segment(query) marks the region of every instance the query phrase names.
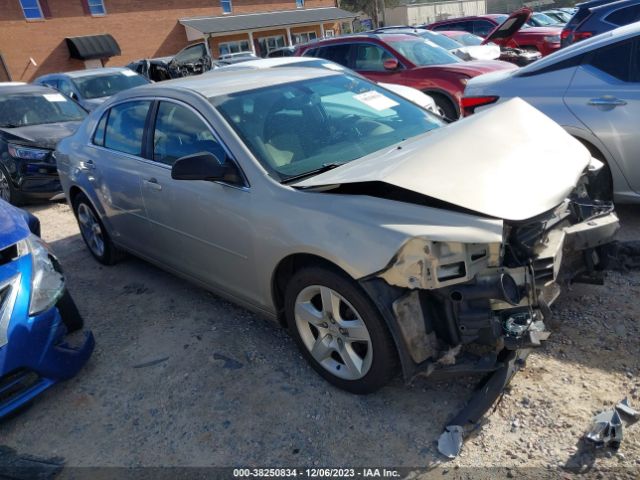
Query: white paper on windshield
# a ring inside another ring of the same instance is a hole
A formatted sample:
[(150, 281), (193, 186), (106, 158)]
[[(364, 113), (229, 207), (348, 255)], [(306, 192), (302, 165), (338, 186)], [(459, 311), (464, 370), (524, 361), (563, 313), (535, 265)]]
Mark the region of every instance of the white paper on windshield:
[(398, 105), (398, 103), (376, 91), (370, 91), (355, 95), (354, 96), (355, 99), (363, 103), (369, 107), (378, 111), (385, 110), (394, 107)]
[(66, 102), (66, 98), (61, 94), (59, 93), (55, 93), (53, 94), (45, 94), (43, 95), (46, 100), (50, 102)]
[(123, 75), (129, 77), (138, 75), (137, 74), (137, 73), (131, 70), (124, 70), (120, 72), (123, 74)]

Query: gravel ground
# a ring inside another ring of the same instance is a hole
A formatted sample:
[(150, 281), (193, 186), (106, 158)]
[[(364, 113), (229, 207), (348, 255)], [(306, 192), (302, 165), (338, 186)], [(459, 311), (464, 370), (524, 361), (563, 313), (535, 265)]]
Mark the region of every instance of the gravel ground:
[[(449, 462), (438, 454), (435, 443), (442, 427), (464, 404), (478, 378), (435, 383), (421, 379), (408, 388), (398, 379), (375, 395), (353, 396), (329, 386), (307, 366), (284, 330), (245, 310), (237, 307), (137, 259), (129, 258), (113, 267), (102, 267), (88, 255), (70, 210), (64, 203), (29, 208), (41, 219), (44, 238), (52, 244), (66, 271), (69, 287), (98, 343), (91, 361), (77, 377), (51, 389), (20, 415), (0, 424), (0, 443), (32, 455), (63, 457), (67, 466), (391, 466), (430, 468), (429, 476), (522, 476), (528, 472), (532, 478), (558, 474), (558, 468), (573, 467), (598, 478), (609, 478), (609, 469), (619, 478), (640, 476), (640, 424), (628, 427), (620, 452), (592, 451), (579, 442), (593, 414), (627, 396), (633, 405), (640, 406), (639, 307), (640, 271), (610, 272), (606, 286), (575, 285), (564, 294), (553, 309), (561, 324), (544, 347), (533, 353), (479, 433), (467, 440), (459, 458)], [(640, 217), (635, 206), (620, 209), (623, 224), (622, 239), (640, 239)]]

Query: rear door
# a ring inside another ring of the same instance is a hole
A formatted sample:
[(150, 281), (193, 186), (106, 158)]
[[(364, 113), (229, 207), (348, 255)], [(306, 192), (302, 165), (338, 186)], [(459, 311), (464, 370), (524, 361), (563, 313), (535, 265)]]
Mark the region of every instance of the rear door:
[(115, 240), (127, 248), (144, 253), (151, 242), (149, 225), (146, 218), (140, 187), (140, 167), (145, 161), (143, 157), (143, 143), (145, 127), (151, 103), (147, 100), (136, 100), (117, 104), (105, 113), (99, 122), (92, 140), (97, 152), (91, 160), (84, 162), (83, 167), (94, 186), (94, 190), (105, 210), (108, 218), (115, 232)]
[(603, 142), (619, 166), (633, 190), (640, 191), (640, 136), (637, 129), (640, 124), (640, 43), (636, 38), (600, 48), (588, 55), (577, 69), (569, 88), (565, 94), (564, 100), (569, 109)]

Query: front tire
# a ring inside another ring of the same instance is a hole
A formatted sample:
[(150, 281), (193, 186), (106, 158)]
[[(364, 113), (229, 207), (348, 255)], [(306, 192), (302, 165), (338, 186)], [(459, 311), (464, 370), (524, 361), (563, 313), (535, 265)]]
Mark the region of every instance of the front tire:
[(105, 265), (112, 265), (117, 262), (119, 252), (113, 243), (100, 218), (88, 199), (84, 194), (80, 193), (73, 200), (73, 210), (77, 220), (81, 233), (83, 239), (93, 257), (101, 263)]
[(14, 186), (8, 173), (4, 167), (0, 165), (0, 198), (15, 206), (20, 206), (24, 204), (24, 199), (22, 195)]
[(304, 357), (321, 376), (337, 387), (352, 393), (363, 394), (374, 392), (387, 384), (397, 371), (397, 355), (393, 341), (380, 313), (374, 304), (352, 279), (341, 273), (322, 267), (311, 267), (297, 271), (288, 283), (285, 294), (285, 313), (289, 329)]

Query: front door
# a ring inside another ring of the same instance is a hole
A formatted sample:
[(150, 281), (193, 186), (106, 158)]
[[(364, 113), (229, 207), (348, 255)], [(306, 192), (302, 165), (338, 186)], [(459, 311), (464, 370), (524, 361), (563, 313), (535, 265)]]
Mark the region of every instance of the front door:
[(242, 185), (229, 185), (205, 181), (184, 181), (171, 179), (171, 167), (179, 157), (202, 152), (219, 154), (223, 149), (211, 129), (200, 114), (186, 105), (169, 101), (161, 101), (158, 106), (153, 137), (153, 164), (146, 167), (141, 180), (143, 198), (148, 218), (154, 231), (154, 238), (159, 250), (160, 261), (199, 280), (250, 301), (254, 300), (246, 294), (250, 291), (256, 291), (253, 267), (252, 227), (251, 214), (251, 193)]
[(578, 67), (564, 98), (565, 103), (581, 122), (585, 124), (604, 144), (621, 169), (632, 189), (640, 193), (640, 137), (637, 132), (640, 121), (640, 41), (628, 40), (619, 43), (598, 49), (586, 57), (582, 65)]

